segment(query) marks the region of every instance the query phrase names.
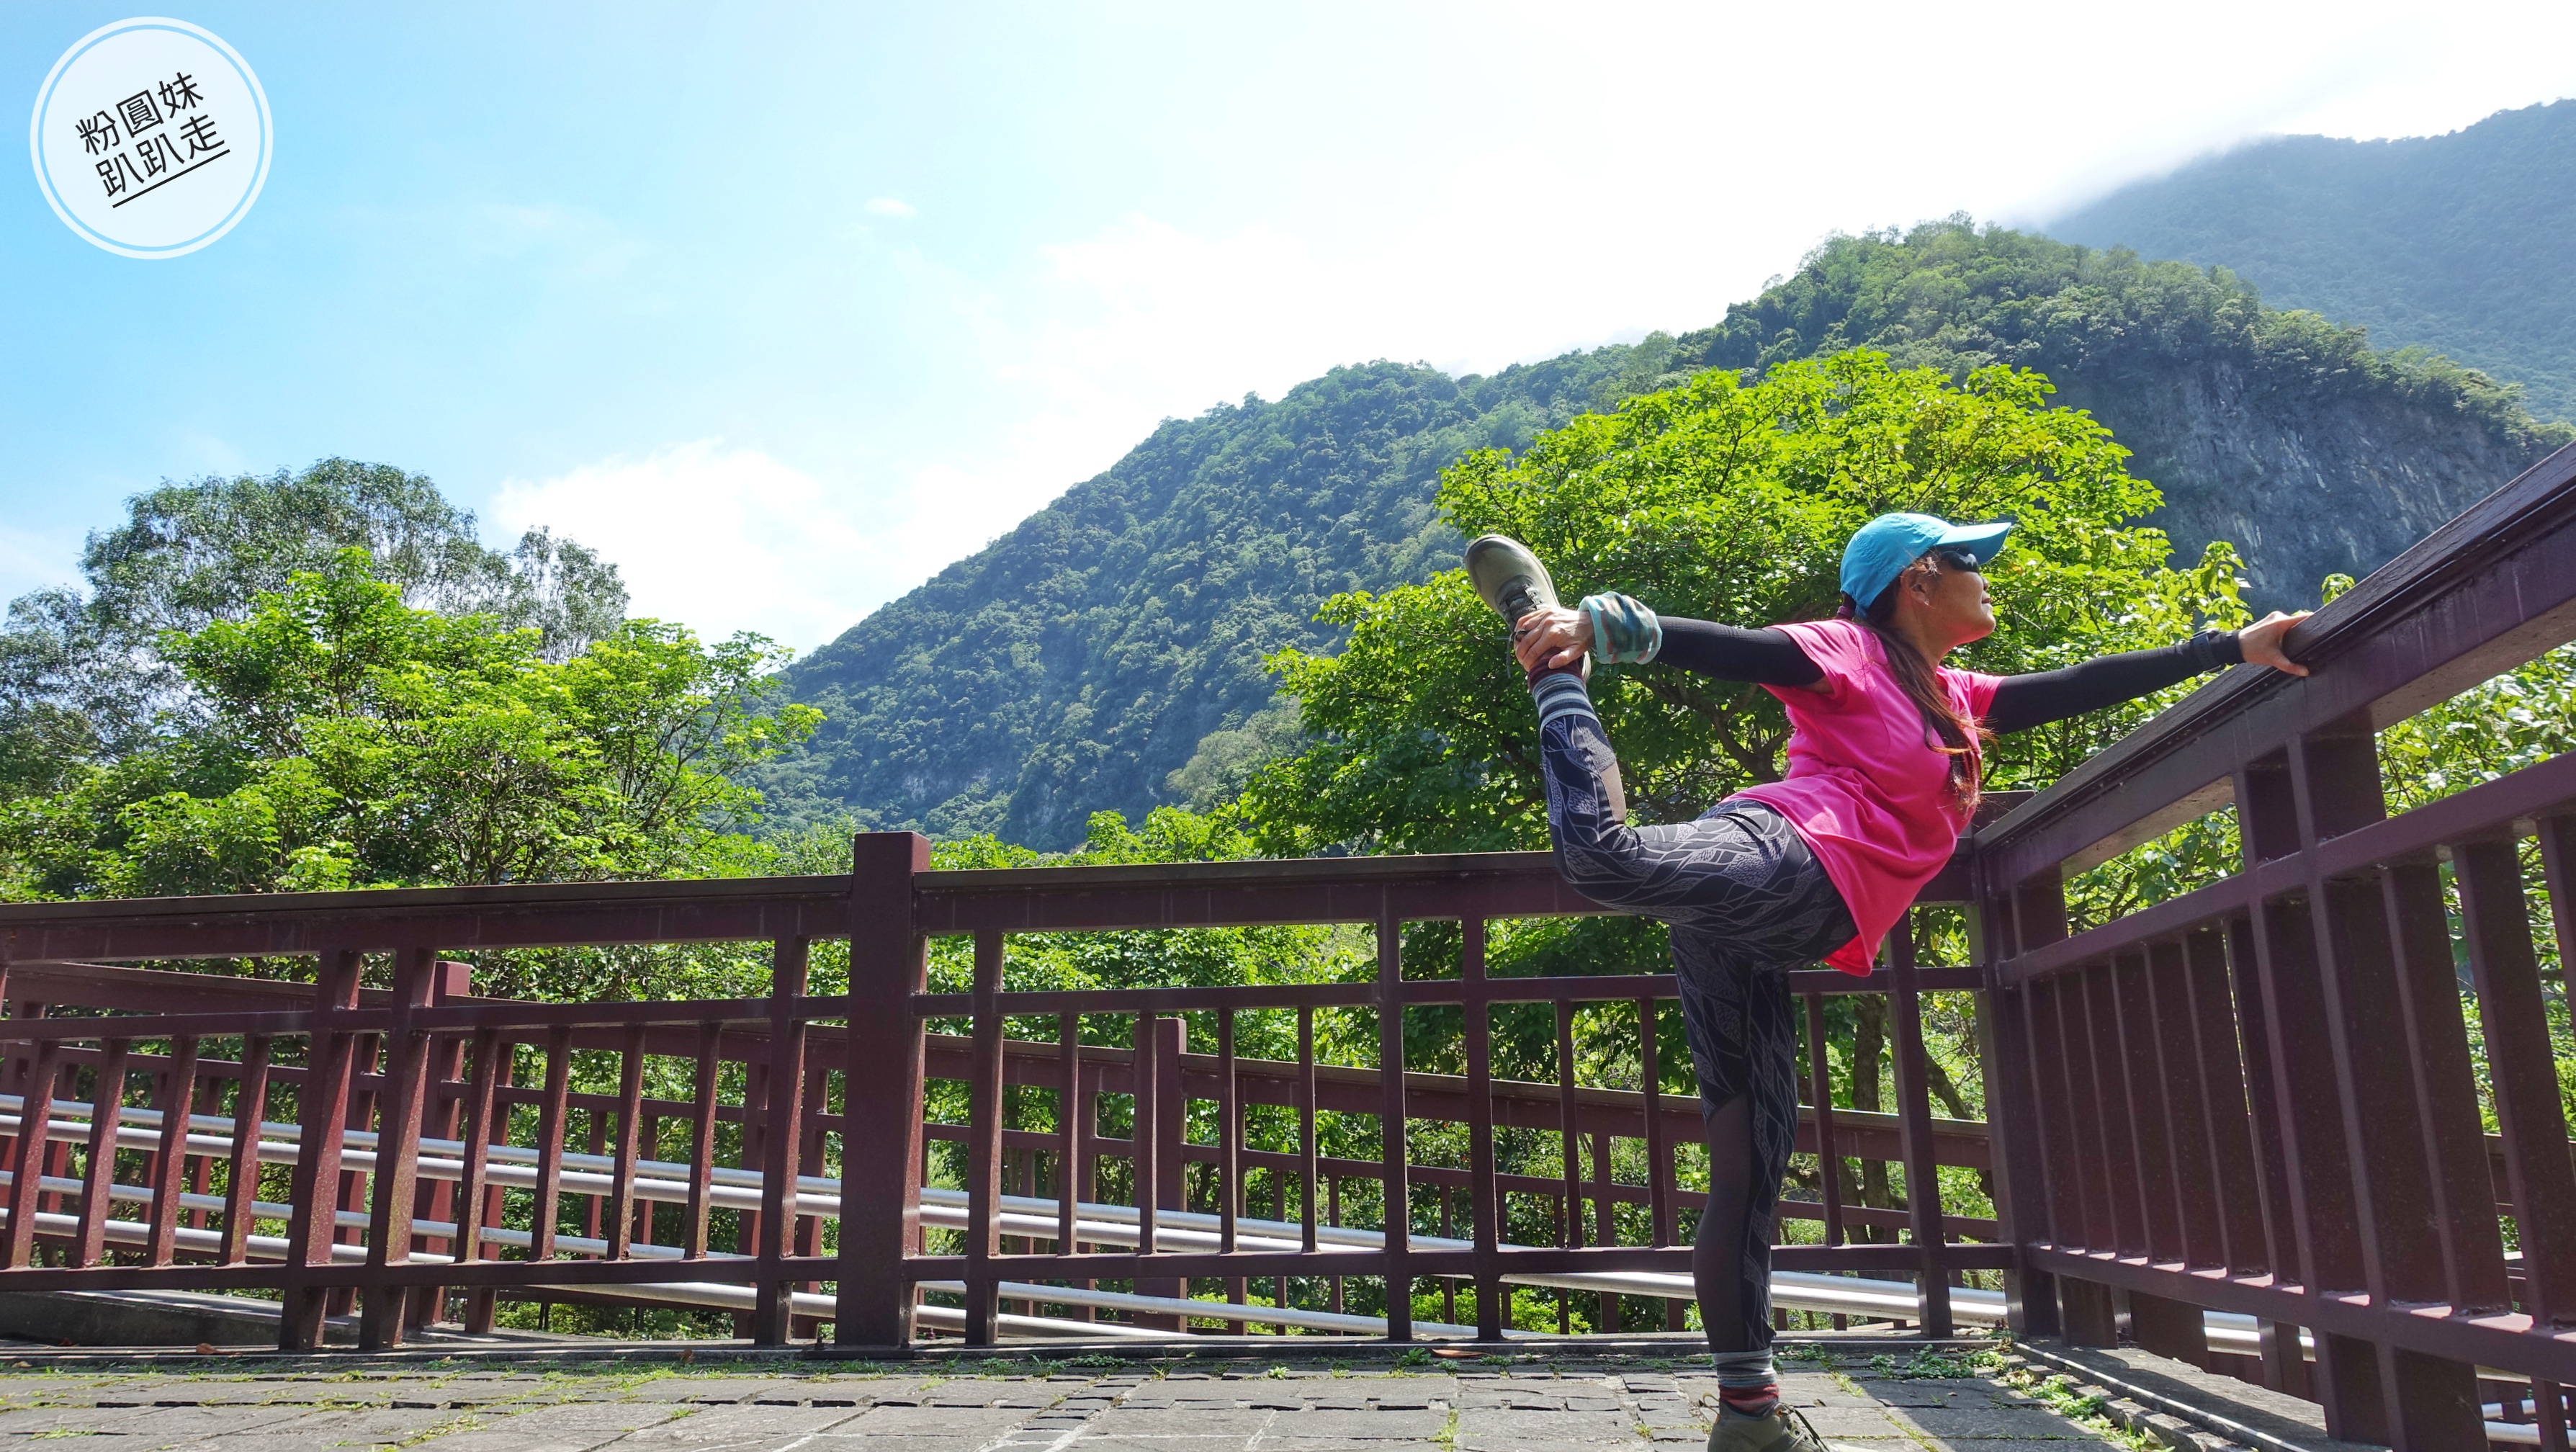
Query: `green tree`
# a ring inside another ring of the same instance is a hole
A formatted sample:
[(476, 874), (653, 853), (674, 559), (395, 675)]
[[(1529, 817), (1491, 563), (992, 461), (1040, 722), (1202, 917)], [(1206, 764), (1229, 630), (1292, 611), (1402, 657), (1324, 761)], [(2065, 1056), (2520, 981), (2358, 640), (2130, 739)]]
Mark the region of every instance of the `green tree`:
[[(2200, 621), (2240, 620), (2230, 549), (2213, 545), (2194, 569), (2172, 570), (2162, 533), (2134, 523), (2160, 503), (2155, 487), (2126, 473), (2125, 453), (2089, 415), (2049, 406), (2050, 384), (2036, 373), (1990, 366), (1956, 383), (1938, 369), (1893, 370), (1882, 354), (1858, 351), (1777, 367), (1755, 384), (1715, 370), (1540, 436), (1518, 456), (1492, 449), (1466, 455), (1443, 475), (1439, 503), (1460, 531), (1511, 533), (1547, 559), (1563, 595), (1622, 590), (1661, 612), (1752, 626), (1831, 613), (1842, 541), (1867, 518), (1890, 509), (2019, 522), (2013, 543), (1989, 575), (2000, 627), (1958, 662), (2002, 675), (2179, 638)], [(1335, 597), (1324, 616), (1352, 633), (1339, 655), (1285, 651), (1272, 658), (1286, 693), (1298, 699), (1307, 745), (1255, 774), (1236, 807), (1267, 851), (1440, 851), (1545, 845), (1534, 719), (1502, 625), (1453, 569), (1419, 585)], [(1646, 821), (1684, 820), (1741, 786), (1778, 777), (1788, 724), (1768, 692), (1651, 667), (1597, 671), (1592, 690), (1621, 758), (1632, 805)], [(2143, 703), (2003, 739), (1991, 755), (1990, 786), (2045, 784), (2149, 712)]]
[(454, 616), (409, 606), (366, 551), (354, 548), (252, 600), (246, 616), (164, 636), (161, 652), (204, 709), (199, 725), (104, 765), (82, 769), (59, 795), (20, 798), (0, 820), (12, 891), (18, 896), (128, 896), (721, 873), (755, 848), (735, 830), (758, 800), (735, 776), (811, 732), (819, 713), (770, 700), (780, 651), (753, 635), (706, 647), (682, 627), (631, 620), (565, 662), (547, 660), (542, 633), (479, 614)]
[(81, 562), (84, 585), (36, 591), (13, 602), (0, 629), (0, 797), (65, 790), (75, 768), (114, 760), (184, 730), (204, 704), (160, 647), (165, 635), (248, 618), (262, 594), (283, 590), (297, 573), (329, 569), (342, 550), (358, 549), (405, 604), (452, 616), (481, 615), (536, 633), (538, 655), (559, 663), (618, 629), (627, 598), (615, 567), (572, 541), (535, 528), (504, 552), (479, 543), (473, 514), (448, 502), (428, 478), (395, 468), (332, 458), (299, 472), (167, 483), (130, 499), (125, 523), (90, 536)]

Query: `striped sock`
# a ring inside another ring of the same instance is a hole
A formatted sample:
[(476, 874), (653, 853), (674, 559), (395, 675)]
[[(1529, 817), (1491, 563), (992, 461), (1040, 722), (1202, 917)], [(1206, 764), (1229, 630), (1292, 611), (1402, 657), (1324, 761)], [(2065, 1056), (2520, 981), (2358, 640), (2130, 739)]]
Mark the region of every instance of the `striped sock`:
[(1770, 1416), (1779, 1404), (1780, 1392), (1773, 1356), (1766, 1350), (1715, 1354), (1713, 1360), (1719, 1382), (1721, 1403), (1726, 1410), (1741, 1416), (1758, 1418)]
[(1532, 680), (1529, 687), (1537, 707), (1541, 729), (1560, 717), (1577, 714), (1598, 719), (1581, 674), (1572, 669), (1560, 669), (1539, 675)]

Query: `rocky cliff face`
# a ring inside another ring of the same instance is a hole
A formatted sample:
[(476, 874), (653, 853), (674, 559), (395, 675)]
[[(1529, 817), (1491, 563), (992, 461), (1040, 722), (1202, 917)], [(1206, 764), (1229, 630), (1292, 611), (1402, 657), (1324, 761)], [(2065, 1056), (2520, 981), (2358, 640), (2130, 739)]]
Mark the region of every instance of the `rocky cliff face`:
[(2482, 419), (2415, 400), (2365, 392), (2297, 393), (2236, 360), (2210, 359), (2191, 365), (2125, 367), (2094, 374), (2078, 368), (2057, 374), (2062, 401), (2100, 418), (2133, 453), (2131, 472), (2159, 483), (2167, 502), (2155, 518), (2186, 558), (2214, 538), (2234, 542), (2246, 562), (2249, 599), (2264, 608), (2312, 608), (2325, 575), (2365, 576), (2548, 452), (2547, 439), (2492, 430)]

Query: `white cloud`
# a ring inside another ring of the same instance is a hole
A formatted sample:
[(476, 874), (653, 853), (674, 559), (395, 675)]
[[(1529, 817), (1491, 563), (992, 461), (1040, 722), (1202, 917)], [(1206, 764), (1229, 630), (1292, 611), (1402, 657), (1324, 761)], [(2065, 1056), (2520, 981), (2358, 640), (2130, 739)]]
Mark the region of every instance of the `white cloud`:
[(708, 639), (749, 628), (806, 652), (836, 635), (889, 593), (875, 584), (884, 553), (849, 502), (809, 474), (755, 450), (727, 450), (719, 439), (707, 439), (661, 448), (641, 458), (612, 457), (539, 482), (508, 480), (493, 498), (489, 514), (510, 535), (541, 524), (597, 550), (620, 567), (632, 596), (630, 613), (686, 623)]
[(874, 198), (865, 203), (863, 210), (870, 214), (901, 219), (909, 219), (917, 215), (917, 208), (899, 198), (888, 196)]

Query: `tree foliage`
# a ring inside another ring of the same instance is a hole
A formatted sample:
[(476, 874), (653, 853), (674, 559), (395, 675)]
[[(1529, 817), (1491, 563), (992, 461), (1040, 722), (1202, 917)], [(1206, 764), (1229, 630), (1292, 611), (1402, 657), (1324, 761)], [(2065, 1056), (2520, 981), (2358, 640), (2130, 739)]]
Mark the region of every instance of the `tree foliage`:
[(155, 743), (75, 772), (62, 791), (18, 797), (0, 816), (0, 843), (15, 896), (137, 896), (716, 873), (744, 848), (733, 828), (757, 799), (735, 776), (810, 732), (818, 713), (767, 701), (779, 652), (754, 636), (705, 647), (682, 627), (627, 621), (564, 662), (547, 660), (542, 630), (512, 628), (490, 614), (449, 615), (408, 606), (368, 552), (353, 548), (250, 599), (245, 614), (163, 634), (160, 655), (202, 709)]
[(297, 573), (330, 569), (342, 551), (357, 549), (405, 604), (447, 615), (483, 615), (507, 626), (534, 630), (542, 658), (561, 662), (618, 627), (628, 598), (614, 566), (573, 541), (532, 528), (506, 553), (479, 543), (473, 514), (448, 502), (429, 479), (394, 467), (330, 458), (299, 472), (166, 483), (129, 500), (126, 522), (90, 536), (80, 562), (86, 588), (57, 587), (14, 600), (0, 632), (0, 792), (61, 789), (74, 767), (121, 758), (203, 704), (159, 647), (164, 635), (247, 618), (263, 594), (283, 590)]

